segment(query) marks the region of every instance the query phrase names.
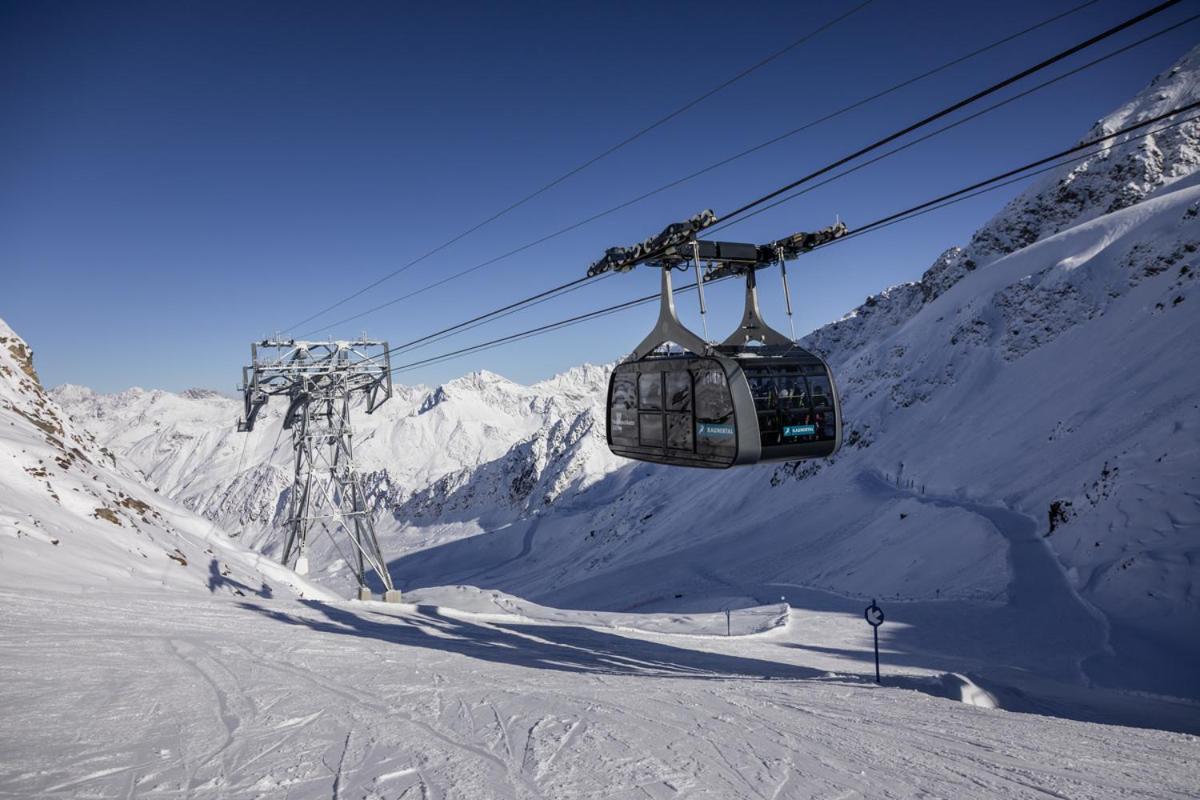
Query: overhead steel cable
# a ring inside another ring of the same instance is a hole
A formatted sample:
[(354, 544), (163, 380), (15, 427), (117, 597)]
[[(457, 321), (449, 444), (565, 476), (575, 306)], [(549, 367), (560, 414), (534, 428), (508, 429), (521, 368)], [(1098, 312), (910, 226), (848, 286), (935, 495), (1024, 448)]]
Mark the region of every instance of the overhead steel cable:
[[(1100, 144), (1188, 111), (1200, 109), (1200, 100), (1148, 119), (1141, 121), (1035, 161), (870, 222), (814, 249), (821, 249), (898, 223), (1054, 169), (1081, 160), (1133, 143), (1133, 138), (1091, 150), (1078, 157), (1064, 159)], [(612, 314), (654, 301), (660, 297), (658, 292), (491, 340), (392, 368), (393, 374), (426, 366), (538, 335)], [(1171, 123), (1149, 133), (1158, 133), (1200, 119), (1200, 113)], [(672, 291), (676, 294), (697, 288), (695, 282), (677, 287)]]
[[(927, 210), (945, 201), (974, 191), (988, 185), (1000, 182), (1080, 151), (1099, 143), (1122, 135), (1130, 131), (1150, 125), (1181, 113), (1200, 108), (1200, 99), (1168, 112), (1065, 150), (955, 191), (872, 222), (853, 231), (842, 239), (874, 229), (911, 216), (916, 212)], [(1176, 127), (1186, 122), (1198, 119), (1200, 115), (1196, 115), (1162, 127), (1158, 132)], [(1133, 140), (1118, 143), (1106, 148), (1101, 148), (1088, 155), (1109, 150)]]
[[(1198, 13), (1048, 80), (978, 111), (845, 170), (732, 221), (707, 229), (706, 233), (714, 233), (737, 224), (793, 199), (851, 174), (982, 116), (1151, 41), (1200, 18)], [(388, 353), (394, 354), (427, 344), (459, 331), (471, 329), (489, 319), (507, 316), (527, 305), (539, 304), (568, 291), (573, 291), (593, 279), (585, 277), (569, 282), (430, 334), (392, 347)]]
[[(311, 330), (306, 336), (331, 329), (379, 311), (434, 289), (504, 259), (520, 253), (566, 232), (563, 230), (546, 236), (506, 252), (474, 266), (441, 278), (420, 288), (333, 323)], [(551, 292), (591, 280), (586, 277), (547, 291)]]
[(723, 222), (736, 217), (793, 189), (894, 141), (983, 98), (991, 95), (1033, 74), (1142, 22), (1182, 2), (1182, 0), (1167, 0), (1149, 9), (1013, 75), (948, 106), (812, 172), (749, 202), (722, 216)]
[(919, 137), (905, 143), (796, 192), (785, 196), (729, 222), (724, 222), (706, 230), (707, 234), (715, 233), (738, 224), (785, 203), (915, 146), (1016, 101), (1066, 79), (1193, 22), (1200, 19), (1200, 13), (1189, 17), (1104, 55), (1002, 100)]
[(356, 298), (456, 243), (467, 236), (497, 220), (630, 144), (786, 54), (871, 4), (875, 0), (864, 0), (852, 8), (822, 25), (810, 30), (803, 36), (742, 70), (733, 76), (688, 102), (557, 177), (452, 238), (340, 300), (287, 328), (285, 332), (295, 329)]
[[(342, 325), (404, 301), (563, 235), (766, 148), (934, 75), (1093, 5), (1100, 0), (1088, 0), (1083, 3), (974, 50), (829, 113), (679, 178), (662, 185), (477, 264), (363, 311), (325, 325), (305, 334), (309, 335)], [(321, 312), (292, 327), (298, 327), (326, 312)]]
[[(756, 199), (721, 217), (721, 222), (727, 224), (734, 218), (802, 184), (806, 183), (954, 112), (978, 100), (995, 93), (1018, 81), (1084, 50), (1180, 3), (1183, 0), (1168, 0), (1148, 10), (982, 90), (900, 130), (870, 144), (768, 194)], [(725, 163), (721, 162), (709, 168), (570, 225), (473, 266), (444, 277), (427, 285), (312, 331), (316, 333), (353, 321), (404, 301), (557, 237), (686, 180)], [(1086, 4), (1042, 22), (1008, 38), (1010, 40), (1091, 4)], [(932, 70), (929, 75), (972, 56), (967, 55)], [(881, 96), (923, 77), (919, 76), (876, 95)], [(975, 54), (987, 50), (1001, 42), (979, 49)], [(827, 118), (835, 116), (843, 112), (835, 112)], [(1158, 36), (1168, 31), (1160, 31)]]
[(409, 351), (422, 348), (460, 333), (473, 329), (482, 325), (517, 313), (575, 291), (586, 283), (591, 284), (612, 276), (611, 273), (593, 278), (585, 278), (567, 283), (553, 289), (513, 303), (500, 309), (482, 314), (429, 335), (412, 340), (389, 350), (389, 356), (399, 351)]
[[(646, 303), (659, 297), (658, 293), (649, 295), (602, 309), (578, 315), (529, 330), (495, 339), (488, 342), (467, 347), (419, 361), (392, 368), (393, 374), (459, 356), (507, 343), (538, 334), (547, 332)], [(696, 283), (674, 289), (675, 293), (691, 288), (695, 288)]]

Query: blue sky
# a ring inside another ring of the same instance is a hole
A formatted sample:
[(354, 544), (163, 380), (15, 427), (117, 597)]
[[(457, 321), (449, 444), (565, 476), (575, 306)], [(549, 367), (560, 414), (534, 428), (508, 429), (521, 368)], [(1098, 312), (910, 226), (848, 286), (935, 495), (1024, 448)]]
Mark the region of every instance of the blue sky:
[[(455, 235), (850, 7), (839, 2), (438, 4), (274, 2), (46, 2), (0, 2), (0, 315), (32, 344), (45, 383), (81, 383), (108, 392), (134, 385), (178, 390), (195, 385), (233, 391), (252, 340), (286, 328)], [(1106, 0), (978, 58), (525, 253), (330, 332), (313, 329), (426, 285), (1078, 4), (1079, 0), (989, 3), (878, 1), (509, 215), (293, 334), (369, 335), (399, 343), (578, 276), (608, 245), (632, 243), (708, 206), (719, 214), (1152, 5)], [(721, 238), (760, 242), (841, 219), (853, 226), (1067, 146), (1195, 43), (1198, 26), (1193, 24), (732, 229)], [(792, 268), (800, 332), (830, 321), (885, 286), (916, 278), (945, 247), (960, 243), (1020, 188), (1013, 187), (806, 257)], [(529, 382), (585, 361), (612, 361), (637, 344), (656, 313), (645, 308), (399, 376), (404, 383), (436, 383), (481, 367)], [(412, 354), (431, 355), (654, 291), (657, 275), (641, 268)], [(1053, 75), (1196, 12), (1187, 3), (1049, 72)], [(740, 292), (728, 284), (711, 290), (711, 330), (731, 328), (739, 316)], [(765, 297), (773, 322), (786, 330), (778, 297)], [(680, 309), (695, 322), (694, 302), (684, 299)]]

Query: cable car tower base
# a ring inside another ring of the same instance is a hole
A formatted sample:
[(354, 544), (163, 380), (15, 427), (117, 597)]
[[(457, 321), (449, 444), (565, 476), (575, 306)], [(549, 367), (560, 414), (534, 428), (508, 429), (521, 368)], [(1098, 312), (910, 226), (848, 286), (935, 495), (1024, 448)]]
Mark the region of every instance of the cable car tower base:
[[(400, 602), (400, 592), (395, 589), (380, 548), (353, 453), (353, 434), (350, 416), (352, 395), (363, 395), (369, 415), (393, 394), (387, 342), (362, 339), (353, 342), (337, 341), (317, 342), (269, 339), (252, 344), (251, 364), (243, 368), (244, 417), (238, 424), (239, 432), (252, 431), (259, 413), (273, 395), (286, 397), (289, 403), (282, 426), (292, 433), (294, 472), (289, 497), (281, 562), (302, 575), (309, 573), (308, 548), (311, 533), (324, 531), (345, 561), (355, 567), (359, 600), (373, 599), (367, 583), (367, 570), (374, 572), (383, 585), (385, 602)], [(274, 351), (264, 359), (260, 351)]]

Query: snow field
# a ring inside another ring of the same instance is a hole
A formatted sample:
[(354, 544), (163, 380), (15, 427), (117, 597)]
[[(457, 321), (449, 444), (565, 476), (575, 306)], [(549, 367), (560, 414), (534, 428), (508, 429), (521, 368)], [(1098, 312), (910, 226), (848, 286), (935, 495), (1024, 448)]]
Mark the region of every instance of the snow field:
[[(683, 637), (447, 614), (435, 608), (228, 598), (200, 599), (167, 592), (77, 598), (6, 593), (0, 699), (6, 722), (0, 729), (0, 795), (12, 797), (490, 797), (816, 797), (867, 796), (1161, 798), (1193, 796), (1200, 777), (1196, 736), (1083, 723), (1035, 714), (1011, 714), (942, 698), (970, 684), (951, 676), (905, 673), (874, 687), (866, 662), (817, 648), (836, 641), (749, 638)], [(814, 625), (792, 623), (807, 632), (850, 627), (834, 614), (814, 614)]]

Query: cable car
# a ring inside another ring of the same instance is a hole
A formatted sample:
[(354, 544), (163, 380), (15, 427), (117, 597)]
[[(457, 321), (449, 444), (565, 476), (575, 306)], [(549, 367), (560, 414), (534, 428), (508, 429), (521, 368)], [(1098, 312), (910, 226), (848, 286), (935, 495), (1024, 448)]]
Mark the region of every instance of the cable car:
[[(721, 344), (712, 345), (685, 327), (677, 318), (671, 279), (671, 259), (653, 265), (662, 267), (660, 314), (654, 330), (612, 371), (607, 396), (607, 440), (612, 453), (633, 459), (677, 466), (716, 468), (829, 457), (839, 449), (842, 436), (841, 408), (834, 378), (826, 361), (765, 324), (759, 311), (755, 272), (764, 265), (760, 247), (691, 241), (703, 314), (703, 283), (733, 274), (744, 274), (746, 281), (745, 311), (739, 328)], [(698, 266), (705, 250), (723, 264), (700, 279)], [(768, 247), (778, 254), (782, 266), (784, 249), (776, 242)], [(662, 349), (668, 342), (679, 346), (679, 350)]]

